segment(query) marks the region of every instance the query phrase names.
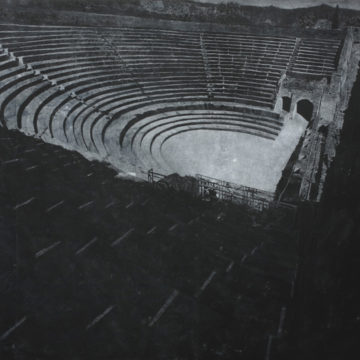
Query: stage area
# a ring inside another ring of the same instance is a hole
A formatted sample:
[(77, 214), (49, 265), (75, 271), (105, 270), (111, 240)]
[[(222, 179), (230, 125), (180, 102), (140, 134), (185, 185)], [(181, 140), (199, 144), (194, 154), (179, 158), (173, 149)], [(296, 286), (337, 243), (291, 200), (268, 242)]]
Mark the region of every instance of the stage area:
[(268, 191), (274, 191), (281, 176), (282, 171), (299, 141), (307, 126), (307, 121), (297, 114), (294, 118), (285, 117), (284, 125), (278, 137), (274, 141), (247, 134), (223, 131), (199, 130), (185, 132), (173, 137), (163, 144), (161, 155), (163, 160), (173, 172), (177, 172), (181, 175), (191, 175), (200, 174)]

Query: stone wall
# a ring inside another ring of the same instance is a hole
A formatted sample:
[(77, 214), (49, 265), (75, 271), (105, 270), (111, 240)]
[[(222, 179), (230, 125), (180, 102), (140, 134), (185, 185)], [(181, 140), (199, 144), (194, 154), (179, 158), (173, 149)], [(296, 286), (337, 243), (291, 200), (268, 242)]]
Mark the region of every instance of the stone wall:
[(275, 111), (280, 112), (282, 108), (282, 97), (286, 96), (292, 99), (290, 112), (291, 116), (298, 116), (296, 104), (299, 100), (306, 99), (314, 104), (313, 117), (304, 136), (304, 142), (294, 166), (296, 176), (302, 178), (299, 190), (299, 196), (301, 200), (320, 200), (327, 171), (335, 155), (343, 123), (344, 113), (347, 107), (351, 91), (356, 77), (360, 55), (360, 32), (358, 28), (349, 28), (345, 37), (336, 72), (332, 76), (329, 82), (326, 78), (319, 80), (312, 80), (294, 77), (288, 75), (282, 77), (275, 106)]
[(332, 121), (329, 125), (328, 130), (328, 135), (325, 144), (325, 157), (321, 166), (321, 172), (319, 188), (317, 199), (319, 201), (322, 193), (327, 171), (336, 154), (336, 149), (339, 143), (344, 120), (344, 114), (347, 109), (352, 89), (355, 81), (359, 66), (360, 56), (360, 32), (359, 28), (349, 28), (345, 41), (343, 50), (339, 62), (338, 71), (333, 77), (334, 84), (337, 84), (337, 88), (335, 88), (332, 94), (337, 100), (337, 104), (333, 116)]

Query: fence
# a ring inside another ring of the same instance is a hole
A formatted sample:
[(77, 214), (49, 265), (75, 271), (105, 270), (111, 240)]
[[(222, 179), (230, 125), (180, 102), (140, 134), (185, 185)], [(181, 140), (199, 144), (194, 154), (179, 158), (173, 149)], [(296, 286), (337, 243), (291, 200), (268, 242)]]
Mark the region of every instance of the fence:
[[(196, 190), (195, 195), (207, 200), (214, 200), (216, 199), (226, 201), (230, 201), (234, 203), (247, 205), (258, 210), (268, 209), (274, 200), (274, 193), (263, 191), (258, 189), (245, 186), (197, 174), (195, 178), (196, 186)], [(167, 176), (153, 171), (151, 168), (148, 172), (148, 182), (155, 185), (162, 185), (167, 184)], [(189, 187), (187, 185), (188, 181), (184, 179), (184, 184), (182, 188), (177, 185), (177, 190), (182, 190), (187, 191)], [(170, 183), (167, 187), (172, 187)]]
[(237, 184), (197, 174), (196, 178), (198, 182), (199, 194), (202, 198), (211, 197), (215, 197), (222, 200), (225, 200), (240, 204), (244, 204), (249, 206), (258, 210), (262, 210), (269, 207), (274, 198), (274, 193), (263, 191), (258, 189)]

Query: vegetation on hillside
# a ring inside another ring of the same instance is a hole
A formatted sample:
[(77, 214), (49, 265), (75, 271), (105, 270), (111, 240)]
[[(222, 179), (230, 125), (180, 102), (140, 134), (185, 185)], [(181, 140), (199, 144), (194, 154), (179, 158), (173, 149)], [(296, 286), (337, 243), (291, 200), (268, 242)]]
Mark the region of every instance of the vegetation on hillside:
[(6, 8), (36, 8), (106, 14), (151, 17), (165, 19), (206, 22), (213, 22), (229, 24), (286, 26), (307, 28), (320, 27), (326, 26), (335, 29), (350, 25), (355, 26), (360, 26), (360, 11), (345, 9), (338, 9), (325, 5), (308, 8), (302, 8), (290, 10), (277, 8), (272, 6), (268, 7), (242, 6), (233, 2), (216, 4), (199, 3), (195, 1), (187, 0), (73, 0), (0, 0), (1, 12), (4, 12)]

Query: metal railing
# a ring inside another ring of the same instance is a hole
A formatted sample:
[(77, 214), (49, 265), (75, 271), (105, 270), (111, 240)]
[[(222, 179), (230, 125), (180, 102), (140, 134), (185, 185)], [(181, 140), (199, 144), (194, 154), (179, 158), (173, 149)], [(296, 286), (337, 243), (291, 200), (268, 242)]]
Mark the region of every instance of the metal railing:
[[(274, 193), (261, 190), (210, 177), (197, 174), (195, 178), (197, 190), (195, 195), (200, 197), (205, 200), (219, 200), (228, 201), (239, 204), (247, 205), (258, 210), (268, 209), (274, 202)], [(166, 175), (152, 171), (153, 169), (148, 170), (148, 182), (152, 184), (162, 183), (162, 184), (166, 183)], [(168, 187), (172, 187), (170, 183)], [(186, 187), (184, 182), (184, 189)]]
[(196, 178), (198, 182), (199, 194), (201, 197), (206, 198), (216, 197), (217, 199), (230, 201), (235, 203), (247, 205), (258, 210), (262, 210), (269, 207), (274, 199), (274, 193), (269, 192), (250, 187), (245, 186), (197, 174)]

